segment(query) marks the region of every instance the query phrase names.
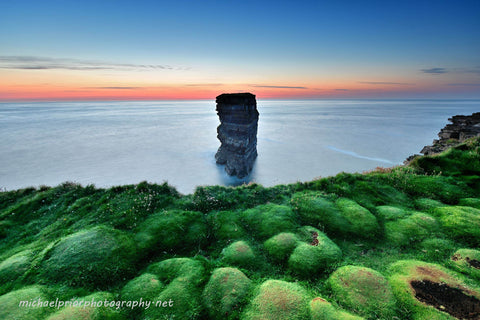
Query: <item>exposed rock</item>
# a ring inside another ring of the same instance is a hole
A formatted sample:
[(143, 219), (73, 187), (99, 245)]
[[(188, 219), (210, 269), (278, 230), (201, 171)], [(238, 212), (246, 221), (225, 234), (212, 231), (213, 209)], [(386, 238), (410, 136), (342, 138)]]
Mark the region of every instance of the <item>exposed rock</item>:
[[(432, 146), (426, 146), (419, 152), (425, 155), (433, 155), (444, 151), (451, 147), (459, 144), (468, 139), (476, 136), (480, 136), (480, 111), (469, 116), (459, 115), (454, 116), (448, 119), (452, 123), (447, 125), (438, 133), (439, 139), (433, 140)], [(407, 164), (419, 155), (413, 155), (408, 157), (404, 163)]]
[(223, 94), (216, 97), (216, 109), (220, 119), (221, 124), (217, 128), (218, 138), (221, 144), (215, 156), (217, 164), (225, 165), (225, 170), (228, 174), (242, 178), (248, 175), (251, 171), (257, 155), (256, 144), (257, 146), (257, 134), (258, 118), (259, 114), (257, 110), (255, 95), (248, 93), (236, 93), (232, 94)]

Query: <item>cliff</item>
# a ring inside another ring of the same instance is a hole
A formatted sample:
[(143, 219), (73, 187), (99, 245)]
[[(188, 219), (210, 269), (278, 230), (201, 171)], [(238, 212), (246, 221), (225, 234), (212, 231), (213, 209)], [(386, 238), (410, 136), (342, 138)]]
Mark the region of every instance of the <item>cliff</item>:
[(225, 94), (219, 95), (216, 99), (216, 110), (221, 122), (217, 129), (217, 136), (221, 143), (215, 157), (218, 164), (225, 165), (225, 170), (228, 174), (242, 178), (248, 175), (251, 171), (257, 155), (256, 144), (257, 146), (257, 134), (258, 118), (259, 114), (257, 110), (255, 95), (248, 93), (236, 93), (232, 94)]
[[(457, 115), (447, 119), (452, 123), (447, 125), (438, 133), (439, 139), (434, 139), (432, 145), (423, 147), (423, 149), (419, 152), (425, 155), (430, 155), (437, 154), (446, 150), (463, 142), (467, 139), (477, 136), (480, 136), (480, 112), (478, 112), (468, 116), (462, 115)], [(412, 155), (405, 161), (406, 165), (419, 155)]]

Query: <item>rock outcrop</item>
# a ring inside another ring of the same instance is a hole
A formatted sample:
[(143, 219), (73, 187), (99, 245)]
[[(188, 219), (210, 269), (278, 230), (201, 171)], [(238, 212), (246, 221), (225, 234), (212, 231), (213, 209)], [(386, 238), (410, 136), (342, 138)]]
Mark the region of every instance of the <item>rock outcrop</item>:
[(225, 170), (228, 174), (242, 178), (246, 176), (251, 172), (255, 160), (257, 156), (257, 130), (259, 114), (257, 110), (255, 95), (248, 93), (236, 93), (232, 94), (223, 94), (216, 97), (216, 110), (219, 116), (221, 124), (217, 128), (218, 138), (221, 144), (215, 156), (217, 164), (225, 165)]
[[(478, 112), (468, 116), (462, 115), (457, 115), (447, 119), (452, 123), (447, 125), (438, 133), (439, 139), (434, 139), (432, 145), (424, 147), (420, 152), (424, 155), (431, 155), (439, 153), (468, 139), (476, 136), (480, 136), (480, 112)], [(418, 155), (412, 155), (405, 162), (406, 165)]]

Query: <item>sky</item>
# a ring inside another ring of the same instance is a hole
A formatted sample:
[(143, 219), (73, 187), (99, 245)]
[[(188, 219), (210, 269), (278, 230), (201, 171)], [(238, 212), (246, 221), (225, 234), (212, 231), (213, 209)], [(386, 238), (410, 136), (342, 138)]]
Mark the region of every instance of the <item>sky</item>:
[(0, 101), (129, 100), (211, 99), (224, 92), (251, 92), (261, 99), (363, 98), (368, 99), (480, 99), (480, 1), (421, 1), (373, 1), (250, 1), (244, 0), (202, 1), (167, 1), (77, 0), (45, 1), (1, 0), (0, 5)]

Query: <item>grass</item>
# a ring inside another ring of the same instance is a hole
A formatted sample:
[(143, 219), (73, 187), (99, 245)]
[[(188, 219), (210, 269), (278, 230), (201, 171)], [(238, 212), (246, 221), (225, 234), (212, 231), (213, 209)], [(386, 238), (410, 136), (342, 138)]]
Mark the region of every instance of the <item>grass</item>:
[[(419, 301), (412, 292), (411, 281), (440, 281), (480, 299), (479, 286), (480, 277), (474, 261), (479, 260), (480, 228), (480, 139), (476, 138), (438, 155), (414, 159), (411, 165), (377, 170), (362, 174), (341, 174), (308, 182), (265, 188), (257, 184), (235, 187), (210, 186), (200, 187), (191, 195), (181, 195), (172, 186), (142, 183), (104, 189), (67, 182), (55, 187), (42, 187), (0, 192), (0, 318), (5, 319), (262, 319), (453, 319), (449, 314)], [(74, 301), (88, 297), (107, 297), (118, 300), (172, 301), (172, 306), (151, 308), (87, 309), (83, 311), (77, 308), (19, 308), (18, 301), (39, 298), (46, 300), (65, 299)]]

